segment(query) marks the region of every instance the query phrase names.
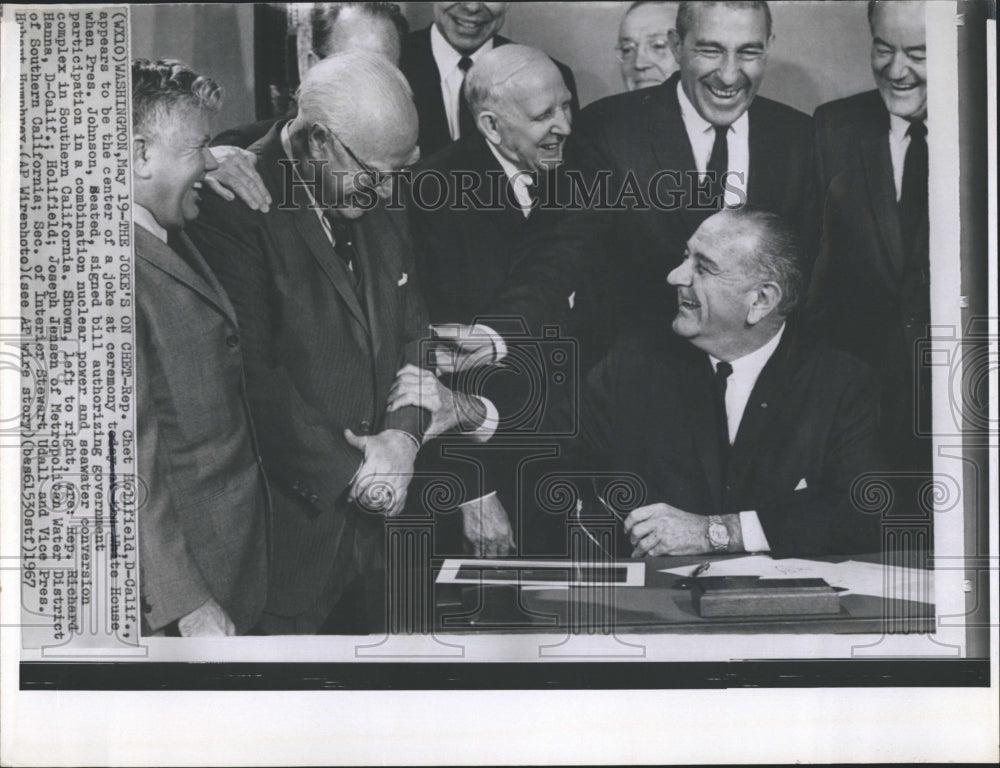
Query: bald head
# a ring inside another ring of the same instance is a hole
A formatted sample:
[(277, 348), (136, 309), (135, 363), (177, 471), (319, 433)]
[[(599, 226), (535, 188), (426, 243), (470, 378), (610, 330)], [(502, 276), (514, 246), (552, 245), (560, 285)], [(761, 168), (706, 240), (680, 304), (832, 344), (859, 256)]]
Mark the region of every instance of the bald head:
[(306, 73), (298, 91), (298, 114), (291, 129), (294, 134), (318, 124), (333, 132), (359, 156), (375, 159), (398, 155), (409, 156), (416, 144), (417, 132), (417, 115), (408, 83), (402, 73), (382, 56), (364, 51), (349, 51), (334, 54), (319, 62)]
[(509, 44), (495, 48), (481, 56), (468, 73), (465, 84), (465, 95), (480, 132), (500, 154), (521, 170), (535, 171), (561, 163), (563, 144), (571, 129), (570, 103), (571, 95), (558, 68), (544, 52), (528, 46)]

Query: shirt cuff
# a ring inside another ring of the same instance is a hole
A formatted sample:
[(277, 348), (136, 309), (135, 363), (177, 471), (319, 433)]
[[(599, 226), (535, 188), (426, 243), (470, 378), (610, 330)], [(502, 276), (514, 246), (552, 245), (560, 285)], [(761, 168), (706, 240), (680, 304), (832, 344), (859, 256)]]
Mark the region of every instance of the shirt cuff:
[(487, 499), (497, 494), (495, 490), (487, 494), (467, 501), (460, 504), (459, 507), (463, 512), (468, 511), (474, 511), (476, 507)]
[(483, 421), (475, 431), (471, 433), (471, 437), (478, 442), (484, 443), (490, 440), (497, 430), (499, 421), (499, 416), (498, 411), (494, 404), (487, 398), (479, 396), (477, 398), (487, 411)]
[(770, 552), (770, 547), (758, 517), (756, 511), (741, 511), (739, 515), (743, 540), (744, 550), (747, 552)]
[(494, 362), (500, 362), (507, 354), (507, 347), (502, 337), (494, 330), (488, 326), (476, 323), (473, 327), (473, 335), (480, 334), (486, 334), (491, 340), (494, 347), (495, 357)]

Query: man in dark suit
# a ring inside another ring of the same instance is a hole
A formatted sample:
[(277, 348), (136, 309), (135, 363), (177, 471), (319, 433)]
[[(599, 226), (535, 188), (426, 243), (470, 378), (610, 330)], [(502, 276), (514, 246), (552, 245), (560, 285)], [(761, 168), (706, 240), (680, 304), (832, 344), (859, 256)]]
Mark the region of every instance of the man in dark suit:
[(835, 345), (867, 361), (878, 373), (882, 385), (883, 437), (897, 468), (929, 472), (931, 465), (930, 438), (917, 435), (918, 420), (928, 429), (930, 413), (929, 369), (917, 365), (916, 343), (927, 336), (930, 316), (928, 243), (925, 28), (923, 3), (879, 2), (868, 5), (872, 37), (872, 67), (877, 89), (819, 106), (814, 117), (820, 189), (824, 196), (823, 237), (809, 304), (810, 327)]
[(267, 494), (246, 398), (237, 317), (225, 293), (182, 228), (198, 215), (199, 190), (205, 172), (215, 167), (208, 145), (210, 114), (218, 109), (221, 93), (217, 85), (177, 62), (137, 60), (133, 65), (133, 159), (136, 259), (136, 373), (139, 477), (146, 485), (146, 503), (138, 510), (143, 633), (187, 636), (243, 634), (255, 626), (264, 604), (267, 573), (266, 552)]
[[(574, 268), (572, 263), (545, 263), (537, 259), (514, 261), (538, 197), (533, 190), (561, 162), (564, 143), (571, 130), (570, 94), (557, 67), (543, 51), (512, 43), (486, 52), (470, 71), (465, 86), (478, 131), (451, 144), (424, 162), (421, 169), (444, 179), (446, 202), (429, 206), (415, 186), (410, 207), (419, 272), (432, 323), (462, 337), (487, 336), (489, 374), (478, 377), (485, 384), (479, 393), (496, 406), (500, 433), (530, 434), (520, 423), (539, 387), (531, 375), (546, 368), (537, 355), (525, 361), (528, 348), (523, 342), (507, 361), (508, 340), (513, 347), (542, 325), (557, 326), (569, 310)], [(492, 449), (480, 449), (474, 454), (495, 470), (486, 490), (500, 490), (500, 500), (494, 492), (484, 499), (470, 498), (461, 504), (465, 534), (476, 554), (501, 555), (509, 551), (512, 533), (505, 509), (514, 509), (511, 482), (520, 453), (492, 442)]]
[[(410, 83), (419, 115), (420, 131), (418, 142), (422, 155), (427, 158), (455, 139), (475, 133), (475, 122), (461, 91), (466, 74), (482, 55), (496, 46), (510, 44), (510, 40), (498, 34), (504, 23), (508, 2), (438, 2), (433, 4), (434, 23), (427, 28), (410, 33), (404, 43), (400, 67)], [(569, 67), (554, 60), (572, 96), (571, 106), (574, 116), (579, 109), (574, 75)]]
[(597, 359), (616, 334), (652, 317), (667, 328), (674, 304), (662, 278), (681, 261), (685, 243), (701, 222), (723, 204), (735, 207), (746, 202), (781, 214), (806, 234), (807, 254), (815, 225), (811, 126), (809, 117), (785, 105), (757, 96), (765, 73), (772, 38), (770, 12), (765, 2), (681, 2), (670, 38), (680, 71), (661, 85), (608, 97), (587, 107), (576, 122), (566, 150), (566, 171), (578, 181), (556, 207), (543, 200), (546, 226), (534, 228), (525, 245), (528, 254), (577, 253), (594, 266), (591, 278), (577, 293), (578, 312), (587, 323), (583, 333), (590, 344), (589, 360)]
[(590, 372), (583, 395), (581, 439), (589, 455), (582, 466), (589, 471), (636, 473), (643, 481), (644, 503), (628, 512), (624, 526), (637, 556), (713, 552), (768, 551), (777, 556), (808, 556), (879, 551), (880, 518), (856, 509), (851, 498), (851, 485), (861, 473), (879, 468), (876, 388), (866, 365), (843, 353), (799, 342), (792, 321), (805, 283), (801, 247), (796, 231), (775, 214), (745, 208), (720, 212), (707, 219), (688, 241), (684, 261), (667, 276), (681, 307), (671, 325), (677, 337), (665, 344), (657, 337), (629, 336)]
[(418, 341), (427, 331), (427, 314), (416, 278), (405, 211), (384, 205), (394, 188), (391, 173), (416, 160), (417, 119), (406, 80), (386, 59), (363, 51), (331, 55), (307, 72), (299, 91), (299, 113), (294, 120), (278, 124), (252, 149), (259, 157), (257, 166), (276, 204), (266, 215), (238, 203), (209, 197), (193, 234), (231, 298), (240, 320), (250, 402), (260, 435), (263, 459), (274, 488), (273, 558), (263, 628), (271, 634), (364, 629), (336, 622), (342, 612), (334, 608), (351, 583), (382, 563), (384, 517), (401, 511), (423, 433), (422, 410), (411, 405), (386, 413), (386, 402), (397, 372), (406, 363), (418, 363)]

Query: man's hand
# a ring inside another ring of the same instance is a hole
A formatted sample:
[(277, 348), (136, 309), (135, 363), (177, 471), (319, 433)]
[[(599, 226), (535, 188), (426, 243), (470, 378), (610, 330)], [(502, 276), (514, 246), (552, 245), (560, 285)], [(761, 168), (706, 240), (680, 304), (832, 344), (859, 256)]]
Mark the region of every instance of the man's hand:
[(711, 551), (708, 536), (708, 517), (690, 513), (664, 503), (658, 503), (634, 509), (626, 519), (624, 525), (632, 543), (635, 547), (631, 557), (697, 554)]
[(348, 428), (344, 433), (348, 443), (364, 453), (364, 459), (349, 493), (348, 500), (369, 511), (381, 511), (390, 517), (398, 515), (402, 510), (405, 503), (407, 488), (412, 478), (414, 462), (418, 451), (416, 440), (402, 430), (388, 429), (374, 436), (357, 436)]
[(196, 609), (178, 620), (178, 628), (182, 637), (189, 637), (232, 636), (236, 634), (236, 628), (222, 607), (213, 599), (209, 598), (206, 602)]
[(501, 557), (514, 554), (515, 548), (512, 531), (507, 513), (494, 492), (485, 497), (459, 505), (463, 515), (463, 532), (465, 540), (471, 546), (473, 557)]
[(210, 149), (219, 167), (205, 175), (205, 183), (214, 192), (225, 200), (232, 201), (237, 195), (249, 208), (267, 213), (272, 199), (256, 169), (257, 156), (253, 153), (237, 147), (226, 146), (210, 147)]
[(425, 433), (425, 442), (445, 432), (457, 429), (463, 432), (473, 432), (481, 426), (486, 415), (486, 408), (478, 399), (459, 393), (454, 393), (440, 382), (431, 371), (408, 364), (399, 371), (387, 400), (387, 413), (406, 406), (417, 406), (431, 412), (432, 420)]
[(459, 324), (440, 324), (431, 326), (431, 330), (435, 337), (443, 343), (435, 347), (435, 366), (442, 372), (453, 374), (471, 370), (476, 367), (492, 364), (496, 359), (496, 351), (492, 337), (477, 327)]

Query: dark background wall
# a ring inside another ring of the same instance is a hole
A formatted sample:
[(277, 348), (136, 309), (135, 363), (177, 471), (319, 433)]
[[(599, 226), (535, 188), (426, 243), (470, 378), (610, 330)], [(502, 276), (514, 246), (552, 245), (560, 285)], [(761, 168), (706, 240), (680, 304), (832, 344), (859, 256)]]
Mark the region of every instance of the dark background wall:
[[(776, 37), (762, 94), (810, 112), (822, 102), (874, 87), (867, 57), (870, 43), (864, 3), (860, 0), (771, 2)], [(236, 4), (187, 5), (132, 5), (133, 57), (179, 57), (198, 70), (212, 75), (226, 90), (226, 104), (218, 122), (220, 128), (254, 120), (253, 6)], [(623, 89), (613, 49), (617, 39), (617, 27), (628, 2), (528, 2), (510, 4), (503, 33), (518, 42), (539, 46), (574, 69), (583, 105)], [(403, 3), (404, 11), (414, 29), (428, 25), (432, 19), (430, 2)]]

